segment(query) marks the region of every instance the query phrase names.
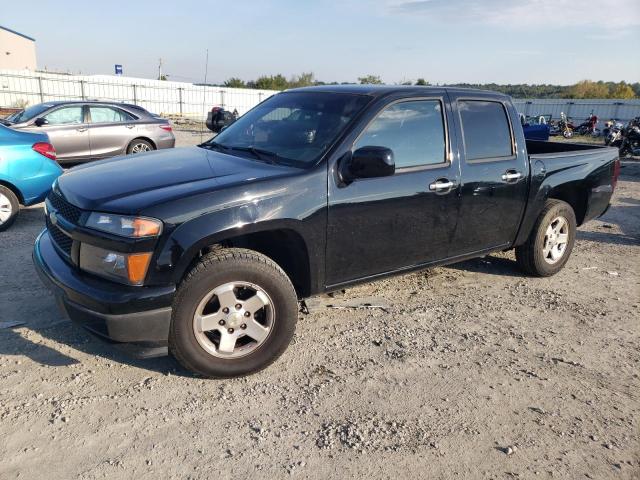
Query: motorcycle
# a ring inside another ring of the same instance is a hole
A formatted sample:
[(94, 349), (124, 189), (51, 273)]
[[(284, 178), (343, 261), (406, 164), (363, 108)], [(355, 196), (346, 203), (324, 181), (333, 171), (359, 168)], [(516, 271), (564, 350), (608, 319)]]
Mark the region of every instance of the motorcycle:
[(562, 111), (560, 117), (560, 119), (557, 123), (557, 127), (558, 133), (563, 135), (564, 138), (572, 138), (573, 134), (575, 128), (573, 124), (566, 116)]
[(629, 123), (622, 131), (622, 138), (619, 147), (619, 153), (620, 157), (635, 156), (640, 156), (640, 117), (637, 117), (632, 120)]
[(622, 131), (624, 127), (624, 124), (614, 119), (613, 119), (605, 123), (605, 127), (602, 132), (604, 139), (604, 145), (609, 146), (617, 147), (621, 144), (622, 138)]
[(588, 118), (574, 129), (574, 132), (579, 135), (587, 135), (598, 136), (600, 131), (596, 128), (598, 121), (598, 117), (592, 112)]

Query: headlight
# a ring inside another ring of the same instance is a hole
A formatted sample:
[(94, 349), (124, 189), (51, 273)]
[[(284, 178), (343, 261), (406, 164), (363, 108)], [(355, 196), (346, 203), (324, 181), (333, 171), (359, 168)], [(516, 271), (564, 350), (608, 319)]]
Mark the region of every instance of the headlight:
[(151, 257), (151, 252), (143, 253), (134, 253), (128, 254), (110, 251), (91, 245), (83, 243), (80, 248), (80, 267), (81, 269), (112, 280), (122, 283), (134, 285), (141, 285), (145, 278)]
[(141, 217), (124, 216), (97, 212), (92, 212), (85, 225), (86, 227), (125, 237), (138, 238), (151, 237), (160, 235), (162, 228), (162, 222), (156, 219)]

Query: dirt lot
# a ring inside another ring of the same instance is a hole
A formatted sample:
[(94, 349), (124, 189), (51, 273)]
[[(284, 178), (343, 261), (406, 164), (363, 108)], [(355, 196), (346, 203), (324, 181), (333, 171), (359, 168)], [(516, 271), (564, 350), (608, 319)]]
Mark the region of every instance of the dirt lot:
[[(612, 208), (604, 217), (581, 228), (572, 258), (560, 275), (546, 279), (525, 278), (518, 272), (509, 253), (356, 287), (339, 297), (315, 300), (311, 314), (301, 317), (293, 344), (276, 365), (251, 377), (216, 382), (191, 376), (170, 359), (136, 360), (116, 351), (60, 317), (50, 296), (40, 283), (30, 261), (32, 243), (43, 225), (41, 208), (26, 209), (10, 232), (0, 234), (0, 321), (23, 321), (24, 326), (0, 330), (0, 479), (206, 478), (502, 478), (625, 479), (640, 478), (640, 161), (626, 161)], [(180, 132), (179, 144), (194, 143), (200, 135)], [(348, 308), (365, 300), (385, 308)]]

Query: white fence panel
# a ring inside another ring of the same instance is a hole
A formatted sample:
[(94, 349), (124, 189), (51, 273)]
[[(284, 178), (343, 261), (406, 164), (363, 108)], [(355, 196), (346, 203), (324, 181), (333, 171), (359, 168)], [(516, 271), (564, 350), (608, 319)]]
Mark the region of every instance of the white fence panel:
[(239, 114), (243, 114), (263, 100), (278, 92), (269, 90), (240, 89), (197, 85), (189, 83), (103, 75), (88, 76), (55, 74), (43, 72), (0, 70), (0, 106), (6, 107), (31, 105), (48, 101), (61, 100), (100, 100), (133, 103), (141, 106), (152, 112), (167, 115), (181, 115), (197, 119), (203, 119), (213, 106), (222, 106), (231, 111), (237, 110)]
[(626, 122), (640, 115), (640, 100), (632, 99), (628, 100), (610, 99), (513, 99), (517, 110), (525, 115), (535, 116), (542, 115), (552, 115), (552, 118), (559, 119), (562, 112), (576, 121), (581, 121), (589, 117), (592, 112), (597, 115), (602, 122), (615, 119)]

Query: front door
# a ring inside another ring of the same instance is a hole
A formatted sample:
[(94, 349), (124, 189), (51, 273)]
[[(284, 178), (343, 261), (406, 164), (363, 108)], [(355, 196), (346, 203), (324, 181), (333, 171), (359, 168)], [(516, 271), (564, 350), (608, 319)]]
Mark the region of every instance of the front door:
[(524, 138), (520, 130), (517, 137), (510, 120), (518, 118), (509, 103), (490, 98), (457, 96), (451, 92), (453, 106), (457, 111), (458, 134), (462, 139), (461, 163), (462, 179), (460, 189), (461, 199), (459, 220), (452, 248), (451, 255), (463, 255), (484, 250), (507, 247), (514, 241), (524, 209), (528, 192), (529, 164), (524, 145)]
[(51, 143), (56, 148), (57, 160), (61, 163), (66, 163), (81, 162), (90, 159), (89, 135), (87, 125), (85, 121), (83, 105), (79, 104), (75, 104), (58, 108), (47, 113), (43, 118), (48, 122), (40, 127), (33, 127), (29, 130), (45, 133), (47, 134)]
[(326, 280), (328, 287), (404, 268), (408, 268), (444, 258), (448, 255), (449, 245), (455, 230), (458, 206), (457, 186), (459, 182), (458, 168), (449, 161), (449, 127), (444, 98), (421, 98), (395, 100), (382, 107), (377, 115), (367, 124), (353, 144), (352, 151), (365, 146), (380, 146), (390, 148), (394, 153), (397, 173), (387, 177), (356, 180), (345, 186), (335, 179), (329, 181), (329, 199), (326, 268)]

